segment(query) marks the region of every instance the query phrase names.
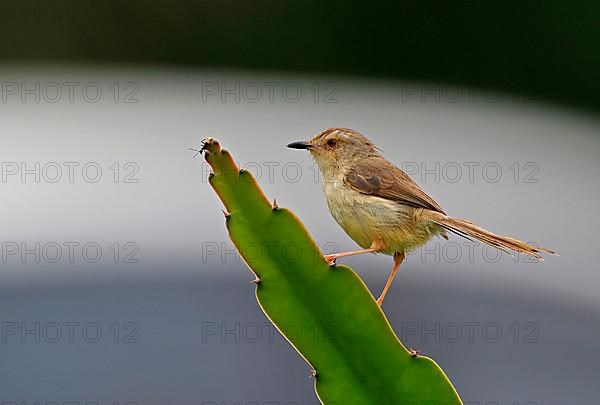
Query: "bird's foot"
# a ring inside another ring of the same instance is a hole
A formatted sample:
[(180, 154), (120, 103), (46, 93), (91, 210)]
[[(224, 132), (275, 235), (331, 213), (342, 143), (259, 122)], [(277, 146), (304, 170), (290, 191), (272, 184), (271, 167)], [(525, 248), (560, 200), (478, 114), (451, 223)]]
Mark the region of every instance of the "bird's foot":
[(327, 262), (330, 266), (334, 266), (336, 263), (337, 258), (338, 256), (334, 254), (330, 254), (332, 255), (326, 255), (324, 256)]
[(414, 357), (418, 357), (421, 351), (418, 349), (409, 348), (408, 351), (411, 357), (416, 358)]
[(382, 297), (380, 296), (376, 301), (379, 307), (381, 307), (383, 302), (384, 297)]

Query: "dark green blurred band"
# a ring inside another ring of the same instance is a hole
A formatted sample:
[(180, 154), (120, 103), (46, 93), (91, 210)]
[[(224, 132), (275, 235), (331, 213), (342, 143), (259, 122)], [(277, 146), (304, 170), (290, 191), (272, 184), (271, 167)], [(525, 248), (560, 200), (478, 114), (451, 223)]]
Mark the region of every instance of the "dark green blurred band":
[(5, 61), (60, 61), (161, 63), (198, 66), (286, 70), (308, 72), (321, 72), (434, 81), (504, 89), (600, 111), (600, 1), (479, 1), (463, 2), (439, 1), (400, 1), (385, 3), (350, 1), (321, 2), (314, 0), (300, 1), (266, 0), (216, 1), (120, 0), (83, 1), (79, 0), (25, 1), (0, 0), (0, 58)]

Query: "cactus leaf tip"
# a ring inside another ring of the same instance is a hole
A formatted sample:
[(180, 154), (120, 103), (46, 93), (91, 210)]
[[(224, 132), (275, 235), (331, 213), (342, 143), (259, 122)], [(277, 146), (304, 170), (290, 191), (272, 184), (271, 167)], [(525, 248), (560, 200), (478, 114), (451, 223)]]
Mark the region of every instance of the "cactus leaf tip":
[(203, 150), (210, 151), (208, 152), (216, 151), (220, 150), (220, 146), (219, 142), (215, 139), (211, 137), (209, 137), (202, 140), (202, 146)]

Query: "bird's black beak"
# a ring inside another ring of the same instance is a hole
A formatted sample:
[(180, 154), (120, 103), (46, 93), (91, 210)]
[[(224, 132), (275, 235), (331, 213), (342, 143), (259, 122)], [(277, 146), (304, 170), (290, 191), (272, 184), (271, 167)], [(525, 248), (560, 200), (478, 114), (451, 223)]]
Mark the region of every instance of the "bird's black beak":
[(297, 149), (309, 149), (313, 146), (303, 141), (299, 141), (301, 142), (293, 142), (287, 145), (288, 148)]

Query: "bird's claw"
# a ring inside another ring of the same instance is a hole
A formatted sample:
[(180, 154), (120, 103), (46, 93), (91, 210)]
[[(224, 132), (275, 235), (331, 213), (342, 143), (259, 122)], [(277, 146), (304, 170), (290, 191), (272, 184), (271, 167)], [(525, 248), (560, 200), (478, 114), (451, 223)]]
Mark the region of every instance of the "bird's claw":
[(327, 262), (329, 266), (333, 266), (337, 264), (336, 263), (337, 256), (333, 254), (331, 255), (325, 255), (325, 259)]

